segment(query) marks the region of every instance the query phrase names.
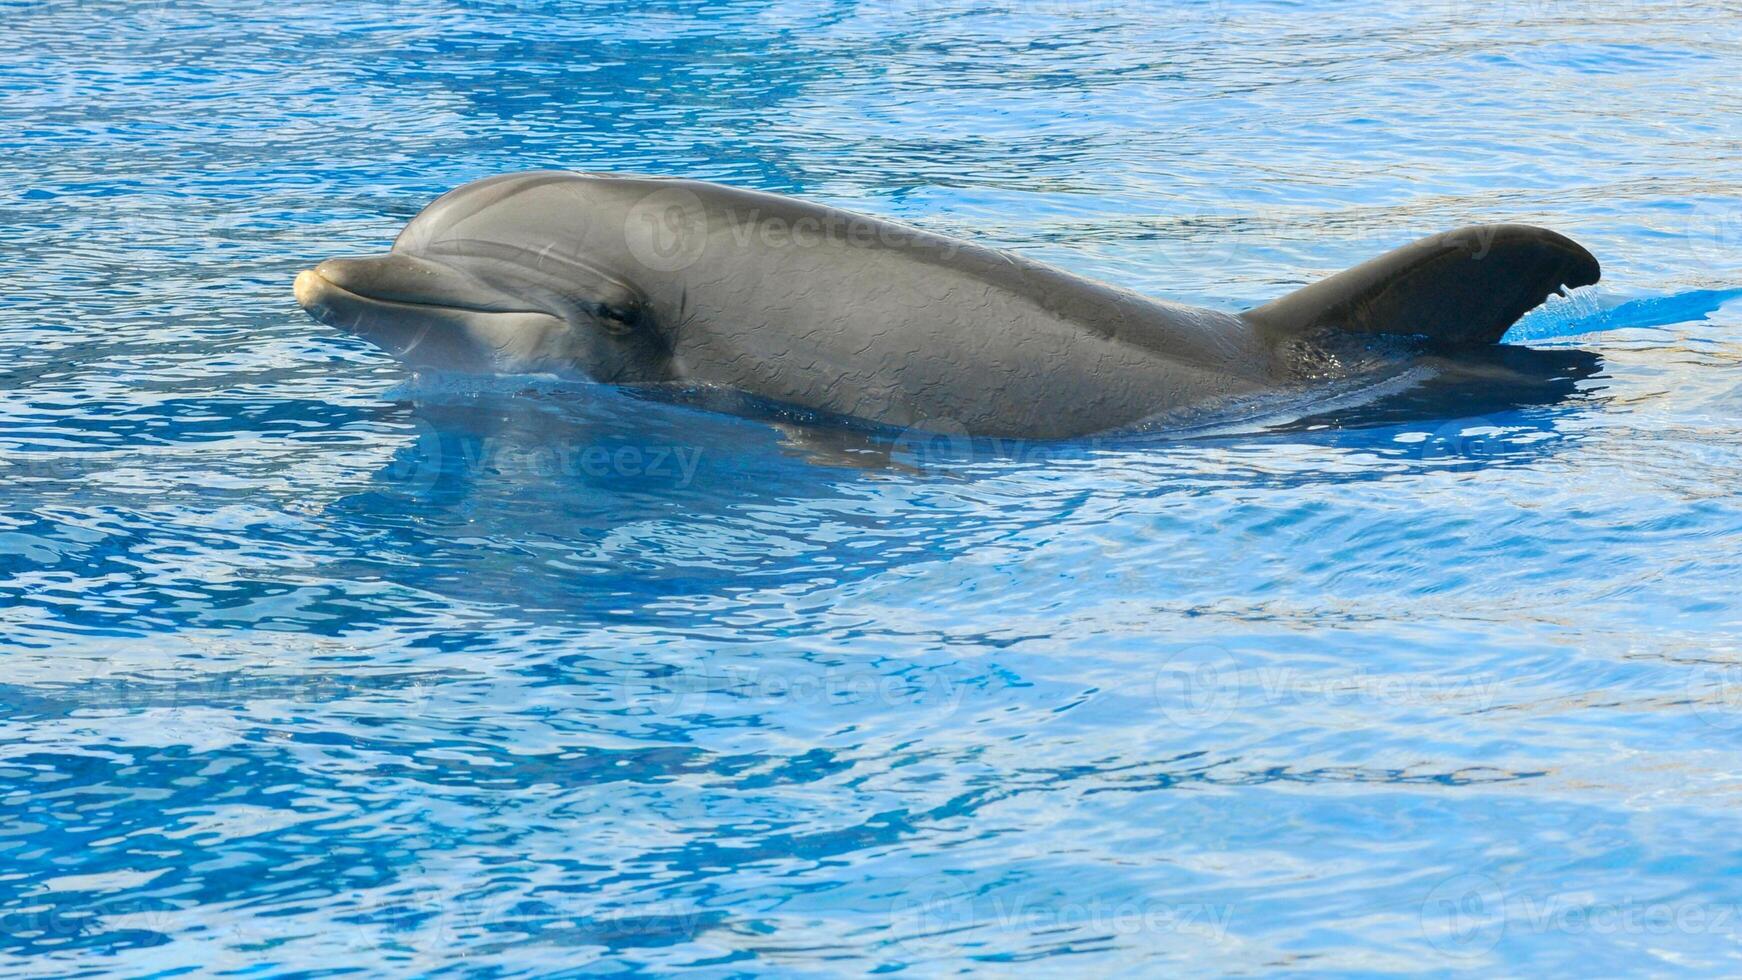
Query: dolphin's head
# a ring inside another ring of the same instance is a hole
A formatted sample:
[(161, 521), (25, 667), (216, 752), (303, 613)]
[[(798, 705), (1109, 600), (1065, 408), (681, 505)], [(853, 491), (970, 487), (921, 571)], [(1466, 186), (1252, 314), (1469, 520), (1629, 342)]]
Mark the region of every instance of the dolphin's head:
[(529, 173), (487, 179), (463, 186), (437, 199), (408, 224), (385, 255), (329, 259), (295, 277), (296, 301), (317, 320), (365, 338), (411, 366), (472, 373), (577, 372), (600, 380), (647, 381), (663, 379), (670, 353), (653, 320), (653, 301), (622, 270), (633, 267), (599, 229), (622, 228), (622, 218), (608, 218), (610, 201), (588, 200), (571, 173)]

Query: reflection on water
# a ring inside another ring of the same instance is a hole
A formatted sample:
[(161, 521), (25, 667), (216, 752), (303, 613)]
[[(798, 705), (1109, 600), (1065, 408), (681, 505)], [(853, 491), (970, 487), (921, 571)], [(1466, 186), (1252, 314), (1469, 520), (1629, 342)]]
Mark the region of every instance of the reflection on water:
[[(0, 973), (529, 973), (1042, 970), (1057, 974), (1321, 970), (1735, 973), (1741, 878), (1728, 838), (1742, 709), (1732, 582), (1742, 575), (1738, 211), (1735, 13), (1686, 3), (1303, 8), (1254, 0), (1173, 7), (892, 2), (556, 3), (87, 5), (0, 3), (9, 287), (0, 298)], [(1606, 285), (1527, 317), (1504, 348), (1273, 401), (1232, 417), (1061, 444), (846, 429), (787, 414), (713, 412), (649, 393), (536, 379), (412, 379), (376, 350), (307, 321), (290, 301), (289, 277), (315, 257), (377, 250), (437, 192), (488, 173), (542, 166), (677, 173), (796, 193), (991, 242), (1162, 297), (1238, 310), (1425, 234), (1480, 220), (1528, 220), (1568, 231), (1603, 258)]]
[[(1363, 429), (1381, 427), (1416, 429), (1479, 418), (1487, 422), (1499, 416), (1518, 423), (1532, 417), (1553, 421), (1555, 412), (1526, 412), (1531, 408), (1548, 409), (1570, 399), (1586, 400), (1601, 391), (1601, 356), (1592, 351), (1562, 347), (1542, 349), (1510, 345), (1500, 345), (1448, 356), (1423, 359), (1418, 382), (1390, 390), (1371, 400), (1312, 412), (1280, 427), (1283, 431)], [(1447, 455), (1477, 455), (1473, 446), (1457, 445)]]

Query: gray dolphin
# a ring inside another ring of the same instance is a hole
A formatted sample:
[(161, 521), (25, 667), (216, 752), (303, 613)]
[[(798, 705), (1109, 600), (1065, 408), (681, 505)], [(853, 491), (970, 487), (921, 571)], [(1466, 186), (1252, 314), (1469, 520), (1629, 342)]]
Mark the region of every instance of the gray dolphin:
[(1481, 225), (1426, 238), (1239, 315), (1159, 301), (997, 250), (876, 218), (771, 194), (688, 180), (563, 172), (530, 172), (483, 179), (444, 194), (409, 222), (386, 255), (326, 260), (296, 277), (295, 298), (315, 318), (368, 339), (411, 366), (470, 372), (557, 372), (613, 383), (741, 392), (770, 401), (895, 426), (1039, 439), (1073, 437), (1294, 390), (1361, 369), (1390, 338), (1403, 338), (1406, 350), (1455, 356), (1457, 349), (1496, 343), (1509, 326), (1552, 294), (1598, 282), (1600, 265), (1583, 247), (1552, 231), (1521, 225)]

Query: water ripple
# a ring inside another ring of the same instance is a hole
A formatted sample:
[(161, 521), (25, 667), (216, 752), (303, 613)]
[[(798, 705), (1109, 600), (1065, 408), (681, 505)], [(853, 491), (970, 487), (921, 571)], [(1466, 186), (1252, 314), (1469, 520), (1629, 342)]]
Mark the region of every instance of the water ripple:
[[(1742, 271), (1735, 10), (1687, 1), (1306, 6), (1267, 0), (1176, 5), (736, 0), (710, 4), (485, 0), (92, 5), (81, 0), (0, 0), (0, 109), (10, 285), (0, 303), (0, 974), (530, 975), (1036, 971), (1055, 973), (1492, 970), (1735, 973), (1742, 875), (1727, 833), (1737, 793), (1742, 554), (1739, 319)], [(1603, 257), (1605, 285), (1532, 313), (1508, 338), (1530, 349), (1177, 428), (1048, 445), (977, 440), (942, 447), (737, 418), (581, 383), (413, 379), (374, 349), (307, 321), (288, 296), (293, 272), (329, 254), (376, 251), (437, 192), (488, 173), (547, 166), (685, 174), (811, 197), (985, 240), (1164, 297), (1233, 308), (1263, 300), (1422, 234), (1485, 219), (1553, 224)]]

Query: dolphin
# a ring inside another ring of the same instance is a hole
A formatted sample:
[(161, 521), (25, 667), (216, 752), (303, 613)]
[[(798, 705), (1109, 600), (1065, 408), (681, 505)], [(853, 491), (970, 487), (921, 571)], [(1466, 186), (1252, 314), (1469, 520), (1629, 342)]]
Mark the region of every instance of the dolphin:
[(1552, 230), (1513, 224), (1473, 226), (1425, 238), (1245, 312), (1231, 313), (1156, 300), (1013, 254), (878, 218), (777, 195), (694, 180), (542, 170), (485, 178), (443, 194), (408, 223), (385, 255), (325, 260), (295, 278), (296, 301), (316, 319), (367, 339), (414, 368), (479, 373), (554, 373), (670, 391), (741, 393), (759, 401), (896, 427), (1026, 439), (1070, 438), (1262, 400), (1421, 356), (1449, 357), (1496, 342), (1518, 318), (1553, 295), (1598, 282), (1600, 265), (1586, 249)]

